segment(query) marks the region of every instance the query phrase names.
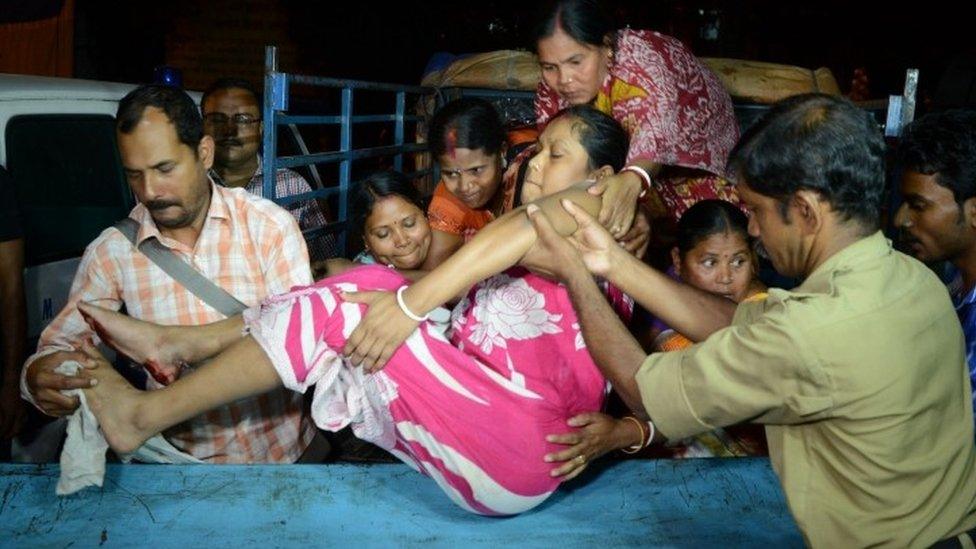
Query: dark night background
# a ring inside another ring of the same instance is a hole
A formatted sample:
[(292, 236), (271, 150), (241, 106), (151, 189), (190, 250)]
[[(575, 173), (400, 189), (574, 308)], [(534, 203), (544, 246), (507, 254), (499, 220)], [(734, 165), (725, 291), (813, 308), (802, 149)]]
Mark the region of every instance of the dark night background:
[[(173, 0), (166, 2), (75, 0), (74, 73), (76, 77), (137, 83), (150, 79), (154, 66), (166, 63), (182, 69), (187, 87), (199, 89), (216, 76), (241, 75), (260, 83), (265, 43), (279, 45), (282, 70), (395, 83), (418, 83), (430, 55), (439, 51), (458, 53), (530, 47), (525, 36), (536, 7), (533, 2), (496, 1), (470, 2), (328, 2), (304, 0)], [(700, 56), (732, 57), (831, 69), (846, 93), (855, 67), (867, 68), (872, 98), (901, 93), (905, 67), (921, 68), (921, 101), (931, 100), (946, 66), (972, 63), (958, 56), (972, 47), (970, 24), (959, 3), (928, 2), (902, 7), (893, 2), (817, 2), (685, 0), (637, 1), (620, 0), (607, 2), (621, 24), (657, 30), (684, 40)], [(0, 6), (37, 6), (46, 2), (1, 0)], [(701, 31), (718, 22), (718, 39), (704, 40)]]

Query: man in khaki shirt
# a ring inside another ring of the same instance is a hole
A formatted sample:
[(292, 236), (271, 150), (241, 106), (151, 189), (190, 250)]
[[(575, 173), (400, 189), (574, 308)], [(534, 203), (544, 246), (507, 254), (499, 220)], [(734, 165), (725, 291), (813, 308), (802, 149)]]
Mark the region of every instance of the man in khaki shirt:
[[(579, 225), (572, 247), (537, 213), (531, 215), (541, 235), (538, 249), (529, 254), (529, 262), (564, 279), (573, 298), (590, 351), (627, 404), (657, 426), (655, 440), (678, 439), (746, 420), (766, 424), (771, 460), (794, 516), (808, 544), (817, 547), (869, 546), (926, 547), (947, 538), (952, 547), (969, 541), (964, 532), (976, 527), (976, 448), (973, 444), (972, 407), (960, 327), (943, 284), (919, 262), (893, 250), (877, 228), (884, 181), (884, 143), (872, 118), (844, 100), (816, 95), (786, 99), (746, 134), (737, 147), (732, 166), (738, 177), (740, 195), (750, 212), (750, 234), (760, 238), (778, 272), (805, 279), (795, 291), (771, 290), (765, 299), (738, 306), (676, 282), (620, 252), (607, 232), (578, 208), (565, 204)], [(603, 300), (589, 272), (604, 276), (678, 331), (701, 343), (683, 351), (646, 356)]]

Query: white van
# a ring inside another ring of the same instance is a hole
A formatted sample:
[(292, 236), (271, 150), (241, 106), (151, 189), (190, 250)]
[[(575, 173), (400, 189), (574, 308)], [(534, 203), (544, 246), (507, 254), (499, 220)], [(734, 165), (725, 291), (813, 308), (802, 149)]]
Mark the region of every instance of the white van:
[[(35, 338), (65, 304), (73, 277), (85, 247), (103, 230), (128, 214), (135, 203), (122, 171), (115, 140), (115, 115), (119, 100), (136, 86), (128, 84), (20, 75), (0, 74), (0, 169), (5, 169), (12, 175), (24, 223), (26, 250), (25, 288), (27, 293), (28, 337)], [(199, 93), (193, 93), (194, 100), (199, 100)]]

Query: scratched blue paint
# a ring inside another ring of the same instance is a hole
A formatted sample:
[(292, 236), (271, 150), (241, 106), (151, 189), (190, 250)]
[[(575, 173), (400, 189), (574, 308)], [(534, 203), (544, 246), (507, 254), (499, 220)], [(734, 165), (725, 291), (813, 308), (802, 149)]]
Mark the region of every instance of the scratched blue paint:
[(90, 488), (64, 499), (54, 496), (58, 467), (0, 463), (0, 547), (255, 547), (328, 546), (348, 543), (361, 547), (404, 546), (496, 547), (511, 544), (519, 547), (722, 546), (749, 547), (789, 547), (803, 544), (767, 460), (762, 459), (616, 461), (566, 485), (538, 509), (517, 517), (491, 518), (471, 515), (454, 506), (430, 480), (401, 465), (179, 466), (109, 465), (103, 489)]

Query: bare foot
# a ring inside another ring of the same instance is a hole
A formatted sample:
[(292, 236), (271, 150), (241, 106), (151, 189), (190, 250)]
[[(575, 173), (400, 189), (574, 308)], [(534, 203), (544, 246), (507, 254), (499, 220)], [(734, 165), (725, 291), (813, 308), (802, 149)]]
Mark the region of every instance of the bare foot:
[[(97, 385), (83, 390), (89, 407), (97, 419), (108, 443), (112, 449), (119, 453), (131, 453), (138, 449), (146, 440), (156, 433), (141, 424), (140, 404), (147, 394), (134, 388), (101, 356), (97, 355), (99, 362), (97, 367), (86, 370), (86, 374), (97, 380)], [(96, 351), (91, 346), (89, 355), (95, 357)]]
[(178, 376), (184, 362), (180, 357), (178, 345), (168, 337), (166, 327), (136, 319), (123, 314), (88, 303), (78, 302), (78, 308), (81, 315), (102, 341), (135, 362), (143, 365), (156, 381), (165, 385), (172, 383)]

